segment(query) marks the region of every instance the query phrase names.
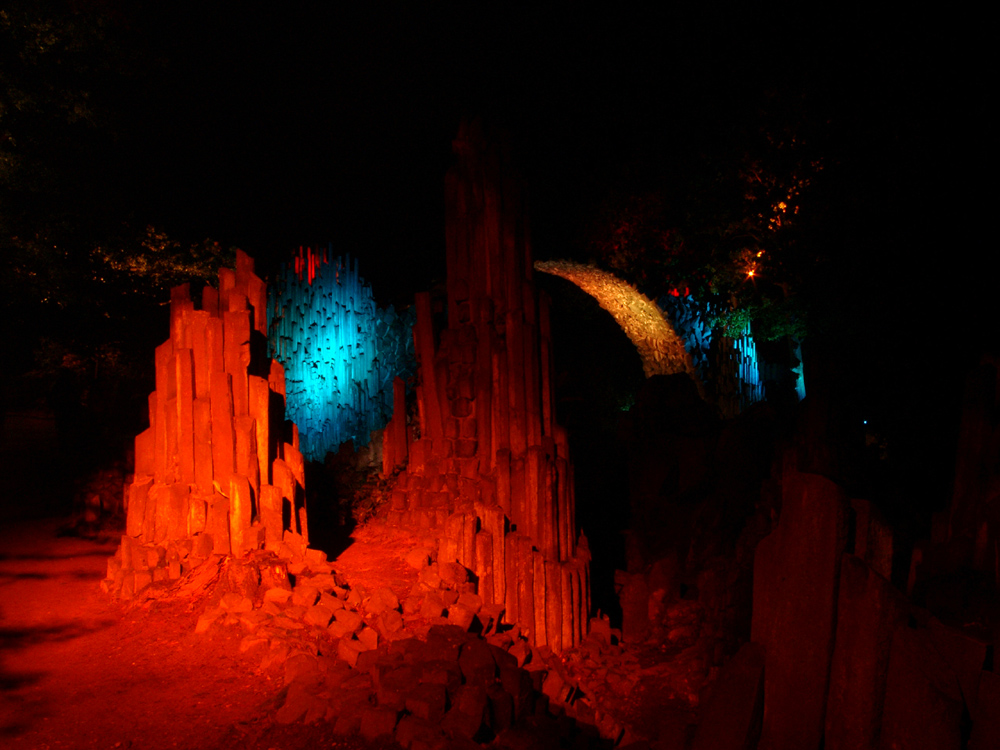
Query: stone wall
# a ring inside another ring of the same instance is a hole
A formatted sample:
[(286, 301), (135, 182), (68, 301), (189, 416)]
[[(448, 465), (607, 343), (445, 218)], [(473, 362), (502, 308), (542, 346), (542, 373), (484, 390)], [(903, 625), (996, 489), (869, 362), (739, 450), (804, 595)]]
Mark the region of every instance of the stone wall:
[(206, 286), (197, 310), (186, 285), (171, 290), (170, 338), (155, 350), (156, 389), (149, 397), (149, 427), (135, 438), (135, 476), (127, 487), (127, 525), (119, 550), (109, 563), (104, 589), (127, 598), (153, 581), (175, 579), (213, 554), (240, 556), (263, 547), (291, 556), (304, 554), (309, 539), (304, 490), (304, 463), (295, 426), (285, 421), (285, 382), (283, 367), (266, 356), (266, 287), (254, 272), (253, 259), (238, 251), (236, 268), (220, 270), (218, 288)]
[(530, 241), (518, 183), (498, 149), (487, 149), (475, 127), (464, 126), (453, 146), (458, 161), (446, 178), (446, 234), (448, 274), (445, 300), (427, 293), (417, 294), (414, 336), (418, 365), (419, 424), (406, 427), (401, 384), (397, 382), (395, 413), (383, 436), (385, 473), (401, 470), (389, 514), (392, 523), (433, 529), (439, 534), (438, 565), (456, 562), (473, 572), (484, 607), (517, 624), (534, 645), (548, 645), (555, 653), (578, 644), (586, 633), (589, 604), (589, 552), (585, 536), (576, 534), (573, 474), (565, 431), (555, 423), (548, 300), (538, 295), (532, 280)]
[(771, 750), (894, 748), (960, 748), (970, 734), (969, 747), (995, 747), (1000, 734), (992, 718), (998, 707), (997, 694), (990, 689), (997, 679), (992, 654), (997, 636), (958, 612), (939, 612), (942, 620), (906, 597), (892, 582), (893, 532), (866, 501), (848, 498), (843, 488), (824, 476), (798, 471), (792, 450), (785, 457), (781, 479), (782, 505), (777, 527), (756, 548), (754, 577), (752, 642), (764, 657), (757, 660), (753, 679), (740, 681), (740, 672), (720, 674), (719, 684), (735, 713), (757, 711), (758, 721), (744, 722), (729, 744), (711, 745), (721, 748), (756, 747)]

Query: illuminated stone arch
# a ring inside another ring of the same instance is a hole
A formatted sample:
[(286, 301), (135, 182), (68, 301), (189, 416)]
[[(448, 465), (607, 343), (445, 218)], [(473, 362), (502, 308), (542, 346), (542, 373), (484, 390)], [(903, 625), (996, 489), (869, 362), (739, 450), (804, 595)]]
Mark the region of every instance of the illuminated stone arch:
[(688, 373), (702, 391), (702, 385), (690, 355), (686, 350), (683, 341), (658, 305), (631, 285), (610, 273), (592, 266), (560, 260), (556, 261), (536, 261), (534, 265), (536, 270), (565, 278), (598, 301), (601, 307), (610, 313), (635, 346), (641, 359), (646, 378), (659, 374)]

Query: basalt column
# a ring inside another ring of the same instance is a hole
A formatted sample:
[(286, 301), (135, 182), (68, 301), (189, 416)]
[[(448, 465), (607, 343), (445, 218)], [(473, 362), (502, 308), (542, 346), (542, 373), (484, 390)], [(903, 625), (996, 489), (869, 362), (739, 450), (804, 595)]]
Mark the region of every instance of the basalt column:
[(446, 178), (447, 297), (443, 300), (426, 293), (417, 295), (414, 335), (418, 366), (419, 439), (396, 423), (406, 416), (398, 409), (385, 433), (391, 446), (386, 472), (408, 459), (393, 498), (392, 522), (440, 530), (439, 563), (458, 562), (474, 574), (483, 603), (520, 627), (535, 645), (547, 645), (556, 652), (579, 643), (586, 631), (589, 602), (589, 551), (585, 536), (576, 534), (573, 477), (565, 432), (553, 422), (553, 388), (548, 300), (533, 285), (530, 240), (518, 182), (499, 150), (485, 147), (475, 128), (463, 127), (453, 145), (458, 161)]
[(212, 554), (236, 555), (264, 547), (292, 556), (304, 554), (308, 539), (304, 491), (304, 465), (294, 424), (284, 422), (285, 386), (283, 367), (266, 356), (266, 287), (254, 271), (253, 259), (238, 251), (236, 269), (221, 269), (218, 289), (206, 285), (198, 310), (190, 297), (188, 284), (174, 288), (171, 294), (170, 338), (156, 349), (156, 389), (149, 397), (149, 428), (135, 437), (135, 478), (127, 487), (127, 525), (120, 549), (109, 565), (105, 589), (128, 597), (152, 581), (175, 578)]

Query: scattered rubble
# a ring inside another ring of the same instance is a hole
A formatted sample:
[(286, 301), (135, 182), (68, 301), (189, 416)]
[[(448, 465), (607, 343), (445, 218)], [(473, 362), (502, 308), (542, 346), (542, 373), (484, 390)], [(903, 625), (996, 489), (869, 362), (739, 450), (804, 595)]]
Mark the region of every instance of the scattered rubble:
[[(465, 569), (454, 563), (440, 564), (426, 541), (373, 522), (382, 545), (393, 547), (402, 569), (411, 571), (410, 590), (399, 591), (360, 575), (354, 583), (314, 549), (302, 554), (256, 550), (239, 557), (211, 554), (200, 558), (187, 543), (164, 548), (127, 542), (118, 551), (133, 555), (132, 592), (124, 584), (120, 593), (136, 608), (166, 597), (188, 598), (199, 615), (195, 630), (209, 637), (214, 629), (238, 629), (244, 633), (239, 649), (259, 659), (259, 670), (279, 676), (284, 688), (273, 717), (278, 724), (328, 722), (337, 734), (358, 734), (369, 740), (390, 736), (404, 747), (444, 747), (448, 742), (493, 743), (500, 747), (523, 747), (524, 732), (559, 738), (578, 747), (607, 747), (627, 734), (624, 725), (604, 701), (609, 695), (626, 696), (641, 676), (638, 658), (620, 644), (605, 620), (597, 620), (580, 648), (554, 655), (549, 647), (533, 647), (517, 627), (499, 626), (500, 613), (483, 605)], [(113, 593), (120, 562), (112, 557), (103, 589)], [(177, 555), (181, 573), (173, 578), (167, 562)], [(139, 578), (137, 559), (150, 565)]]

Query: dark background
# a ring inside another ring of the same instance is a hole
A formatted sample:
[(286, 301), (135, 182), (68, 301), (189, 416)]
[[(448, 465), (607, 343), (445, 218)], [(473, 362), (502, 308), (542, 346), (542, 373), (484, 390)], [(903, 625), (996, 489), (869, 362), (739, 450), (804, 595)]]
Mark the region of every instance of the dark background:
[(997, 343), (993, 295), (997, 266), (985, 219), (991, 214), (993, 158), (985, 108), (994, 95), (983, 24), (973, 17), (881, 13), (678, 10), (673, 8), (593, 11), (565, 5), (517, 9), (472, 9), (460, 3), (360, 4), (354, 7), (213, 2), (195, 10), (180, 3), (78, 3), (65, 8), (101, 18), (118, 55), (114, 70), (93, 87), (92, 104), (107, 117), (75, 157), (70, 147), (65, 166), (94, 215), (117, 227), (155, 225), (180, 242), (215, 241), (249, 251), (265, 276), (301, 245), (325, 246), (357, 256), (379, 302), (402, 304), (444, 277), (443, 178), (450, 163), (450, 144), (462, 117), (478, 116), (506, 133), (528, 189), (536, 258), (587, 257), (586, 224), (608, 191), (666, 184), (680, 195), (711, 166), (738, 156), (747, 133), (786, 122), (804, 123), (827, 166), (813, 193), (820, 217), (812, 223), (805, 250), (815, 253), (815, 269), (803, 287), (820, 322), (809, 341), (823, 372), (891, 441), (903, 476), (916, 492), (946, 493), (964, 372)]

